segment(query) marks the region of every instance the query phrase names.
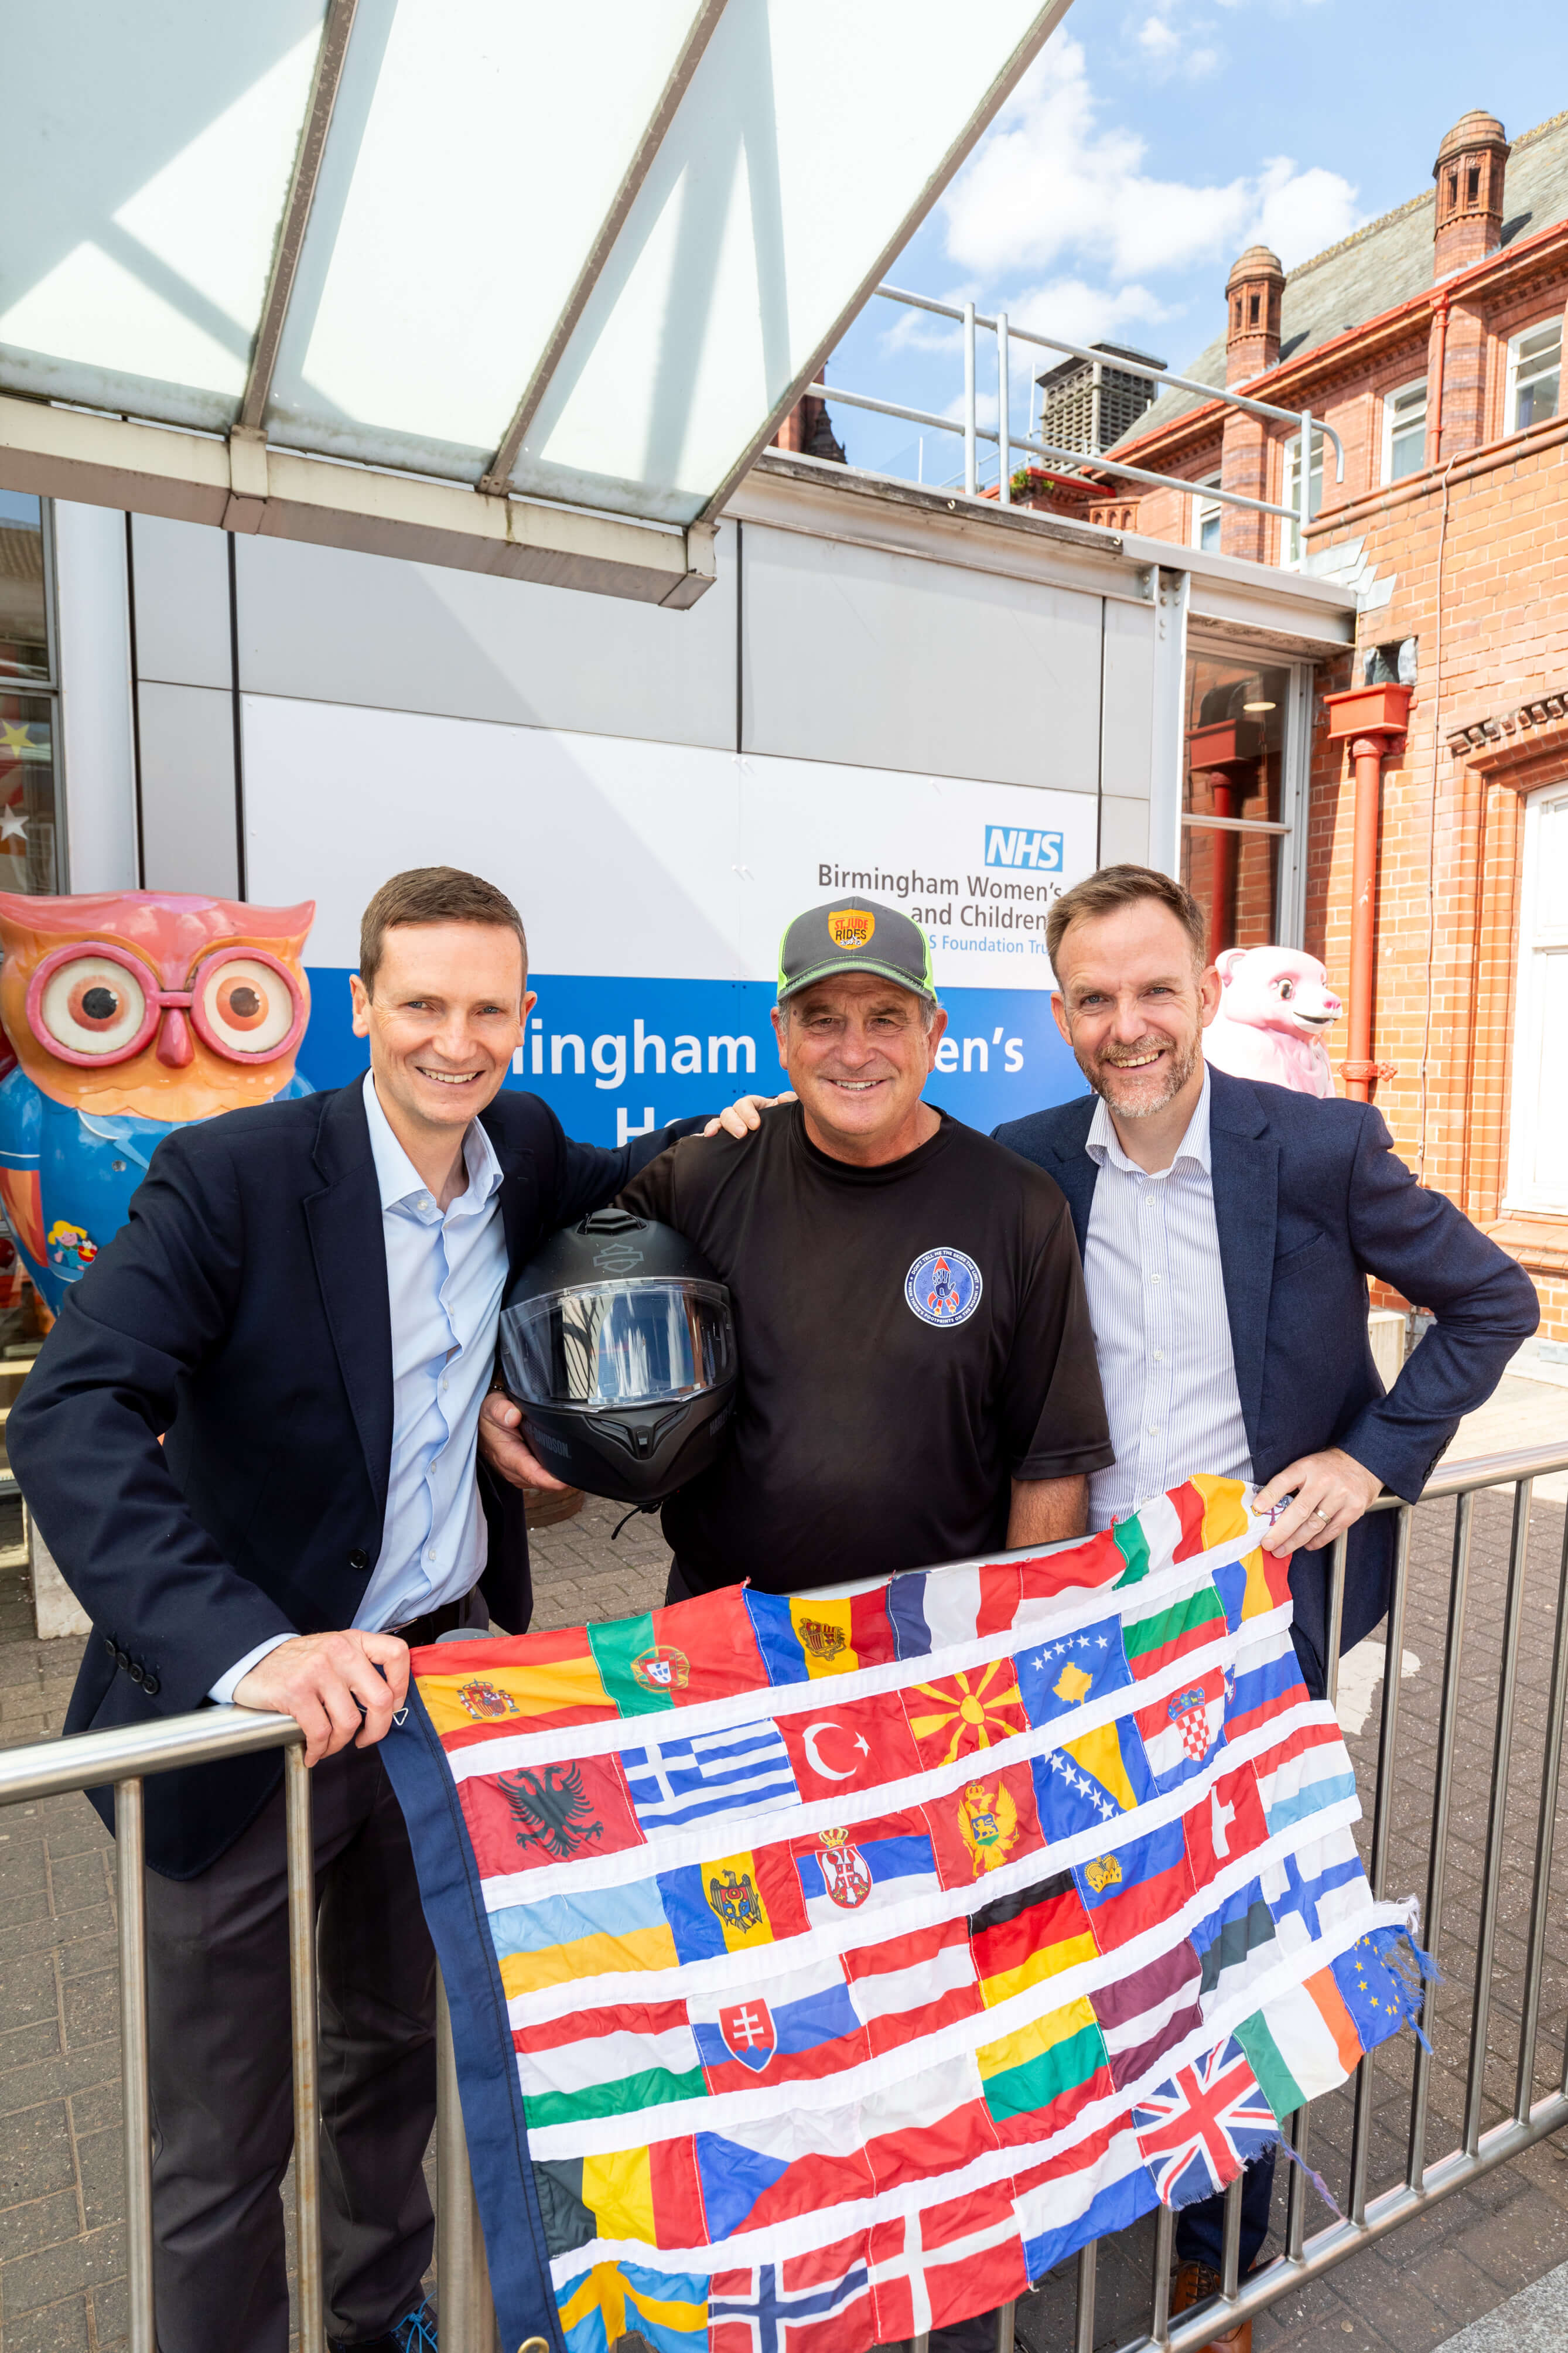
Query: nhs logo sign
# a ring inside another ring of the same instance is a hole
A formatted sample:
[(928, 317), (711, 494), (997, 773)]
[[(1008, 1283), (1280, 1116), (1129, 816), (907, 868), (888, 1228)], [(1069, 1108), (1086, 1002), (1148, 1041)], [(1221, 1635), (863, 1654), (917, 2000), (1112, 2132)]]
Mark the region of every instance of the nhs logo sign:
[(1031, 871), (1057, 875), (1062, 871), (1064, 835), (1060, 832), (989, 825), (985, 828), (985, 866)]

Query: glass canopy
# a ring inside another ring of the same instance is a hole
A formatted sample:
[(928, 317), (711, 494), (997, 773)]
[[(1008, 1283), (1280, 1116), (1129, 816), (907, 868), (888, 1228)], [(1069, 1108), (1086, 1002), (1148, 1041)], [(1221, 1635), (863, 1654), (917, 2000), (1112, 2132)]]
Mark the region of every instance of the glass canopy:
[[(68, 1), (28, 15), (7, 59), (6, 203), (0, 210), (0, 393), (207, 437), (248, 434), (267, 453), (289, 452), (679, 529), (710, 517), (1047, 37), (1068, 0), (969, 0), (961, 23), (933, 0), (866, 0), (816, 20), (779, 0), (255, 0), (243, 10), (175, 0), (110, 11)], [(30, 431), (11, 400), (0, 436), (0, 485), (92, 495), (85, 478), (41, 483), (42, 450), (71, 444), (66, 428)], [(136, 467), (141, 493), (110, 503), (175, 505), (140, 477), (181, 472), (172, 450)], [(289, 528), (279, 515), (245, 521), (230, 509), (230, 528)], [(259, 501), (280, 495), (253, 467), (246, 479)]]

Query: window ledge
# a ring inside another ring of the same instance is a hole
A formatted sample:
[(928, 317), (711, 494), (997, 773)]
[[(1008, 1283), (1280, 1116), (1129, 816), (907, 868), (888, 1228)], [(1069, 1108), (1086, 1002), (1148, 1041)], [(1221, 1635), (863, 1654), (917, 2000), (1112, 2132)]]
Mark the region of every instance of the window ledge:
[(1530, 1271), (1568, 1278), (1568, 1213), (1512, 1210), (1485, 1229), (1489, 1237)]

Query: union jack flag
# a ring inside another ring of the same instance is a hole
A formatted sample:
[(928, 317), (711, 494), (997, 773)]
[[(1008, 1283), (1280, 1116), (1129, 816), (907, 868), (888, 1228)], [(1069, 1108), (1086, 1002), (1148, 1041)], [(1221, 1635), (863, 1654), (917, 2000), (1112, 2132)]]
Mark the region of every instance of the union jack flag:
[(1173, 2209), (1225, 2189), (1244, 2167), (1279, 2137), (1277, 2120), (1237, 2041), (1232, 2036), (1163, 2083), (1132, 2107), (1131, 2123), (1162, 2201)]

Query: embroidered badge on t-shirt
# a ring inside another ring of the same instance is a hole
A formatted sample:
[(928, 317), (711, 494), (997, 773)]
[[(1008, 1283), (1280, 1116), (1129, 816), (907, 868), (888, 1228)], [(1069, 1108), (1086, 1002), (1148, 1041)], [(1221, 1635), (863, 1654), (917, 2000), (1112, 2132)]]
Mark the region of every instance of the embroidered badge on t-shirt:
[(963, 1252), (950, 1247), (927, 1250), (913, 1262), (905, 1280), (906, 1303), (921, 1320), (938, 1327), (962, 1324), (973, 1314), (982, 1296), (983, 1278), (974, 1261)]

